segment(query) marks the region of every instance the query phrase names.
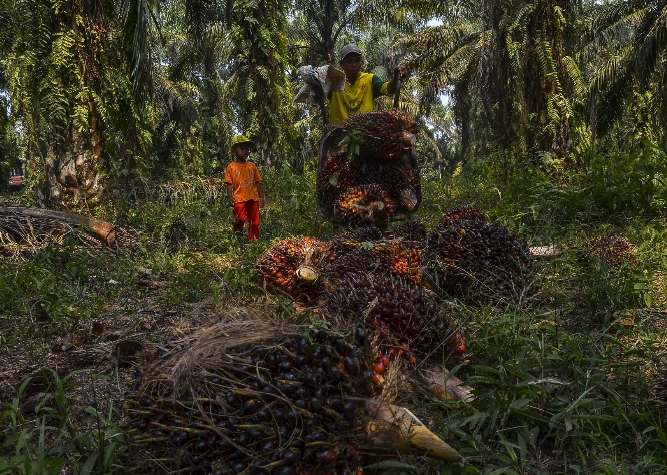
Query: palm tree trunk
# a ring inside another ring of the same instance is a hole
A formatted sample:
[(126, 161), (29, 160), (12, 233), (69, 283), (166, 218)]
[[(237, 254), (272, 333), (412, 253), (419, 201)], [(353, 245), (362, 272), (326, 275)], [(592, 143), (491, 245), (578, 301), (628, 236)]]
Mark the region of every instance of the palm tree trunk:
[(94, 206), (99, 203), (102, 194), (104, 190), (105, 165), (103, 155), (103, 145), (100, 119), (95, 115), (90, 116), (90, 130), (82, 132), (70, 129), (68, 139), (63, 143), (54, 143), (46, 153), (46, 179), (43, 186), (42, 195), (45, 202), (51, 207), (68, 209), (73, 207)]

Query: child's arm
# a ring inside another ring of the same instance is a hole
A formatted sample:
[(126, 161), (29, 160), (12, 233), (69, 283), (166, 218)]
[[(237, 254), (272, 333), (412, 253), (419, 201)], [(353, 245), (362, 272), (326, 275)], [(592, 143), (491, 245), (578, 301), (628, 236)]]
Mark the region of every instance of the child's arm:
[(228, 183), (227, 184), (227, 196), (229, 201), (229, 205), (234, 206), (233, 192), (233, 189), (232, 184)]
[(265, 206), (265, 196), (262, 190), (261, 182), (257, 181), (256, 184), (257, 189), (260, 200), (260, 206)]

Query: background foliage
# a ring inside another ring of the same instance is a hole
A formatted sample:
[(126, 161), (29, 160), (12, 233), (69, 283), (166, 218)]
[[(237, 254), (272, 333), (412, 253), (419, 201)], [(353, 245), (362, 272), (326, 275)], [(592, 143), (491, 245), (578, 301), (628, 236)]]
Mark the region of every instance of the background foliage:
[[(459, 406), (415, 394), (415, 406), (470, 463), (465, 467), (450, 467), (410, 457), (384, 463), (386, 473), (571, 474), (667, 473), (664, 413), (653, 383), (664, 365), (667, 173), (666, 0), (480, 0), (320, 1), (248, 0), (18, 0), (0, 3), (0, 191), (5, 191), (10, 169), (25, 165), (28, 188), (10, 199), (95, 214), (126, 229), (136, 244), (131, 253), (92, 255), (75, 241), (65, 240), (29, 256), (0, 257), (0, 357), (19, 352), (36, 361), (48, 353), (54, 337), (87, 330), (93, 318), (138, 315), (145, 306), (164, 312), (209, 300), (218, 309), (225, 302), (259, 305), (270, 300), (289, 316), (296, 311), (290, 303), (267, 295), (255, 274), (254, 262), (270, 244), (294, 234), (329, 240), (333, 230), (316, 212), (314, 191), (319, 142), (325, 132), (318, 109), (291, 105), (299, 65), (335, 64), (340, 47), (352, 40), (365, 51), (365, 69), (386, 78), (399, 62), (412, 71), (401, 90), (400, 108), (413, 114), (421, 128), (415, 152), (422, 168), (424, 202), (417, 216), (431, 229), (452, 206), (470, 202), (536, 246), (554, 246), (563, 252), (540, 268), (538, 299), (498, 306), (471, 306), (446, 298), (469, 343), (469, 363), (452, 370), (475, 389), (476, 402)], [(0, 417), (0, 473), (120, 473), (132, 451), (117, 424), (120, 407), (79, 406), (67, 395), (86, 375), (50, 375), (44, 404), (27, 414), (18, 406), (24, 395), (4, 402)], [(231, 212), (222, 199), (204, 199), (199, 193), (219, 196), (210, 178), (219, 178), (230, 158), (229, 141), (237, 132), (249, 135), (259, 145), (252, 158), (260, 167), (271, 204), (262, 211), (262, 241), (246, 246), (230, 230)], [(591, 238), (623, 234), (634, 248), (636, 257), (619, 265), (589, 252)], [(141, 288), (135, 283), (148, 268), (161, 284), (160, 290)], [(149, 332), (152, 345), (165, 341), (164, 329), (156, 325)], [(36, 322), (39, 307), (52, 316), (50, 323)], [(381, 98), (376, 107), (391, 108), (390, 98)], [(192, 191), (173, 199), (176, 188)]]

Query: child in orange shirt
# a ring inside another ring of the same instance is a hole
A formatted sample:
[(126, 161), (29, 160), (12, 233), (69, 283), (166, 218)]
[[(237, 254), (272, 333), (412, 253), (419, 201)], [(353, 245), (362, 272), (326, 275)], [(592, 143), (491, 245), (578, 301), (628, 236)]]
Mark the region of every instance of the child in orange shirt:
[(224, 181), (227, 185), (227, 194), (235, 219), (233, 226), (234, 231), (243, 232), (245, 221), (249, 222), (249, 242), (259, 238), (259, 226), (260, 220), (259, 205), (264, 206), (265, 198), (261, 186), (261, 177), (255, 164), (247, 161), (250, 147), (254, 143), (244, 136), (240, 135), (232, 138), (231, 149), (235, 159), (227, 167)]

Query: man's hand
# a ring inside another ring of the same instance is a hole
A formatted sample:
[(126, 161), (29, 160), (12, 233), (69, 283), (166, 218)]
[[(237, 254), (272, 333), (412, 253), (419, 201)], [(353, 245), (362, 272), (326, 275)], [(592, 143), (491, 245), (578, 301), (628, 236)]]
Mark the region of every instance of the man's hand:
[(264, 207), (266, 204), (266, 198), (264, 194), (263, 193), (260, 197), (260, 207)]
[(404, 79), (408, 77), (409, 75), (409, 73), (406, 67), (401, 64), (399, 64), (394, 70), (395, 72), (399, 72), (401, 80), (402, 79)]
[(391, 78), (387, 85), (387, 92), (390, 94), (394, 94), (396, 90), (398, 84), (396, 73), (398, 73), (401, 80), (408, 77), (408, 72), (405, 66), (399, 64), (395, 69), (394, 67), (394, 73)]

